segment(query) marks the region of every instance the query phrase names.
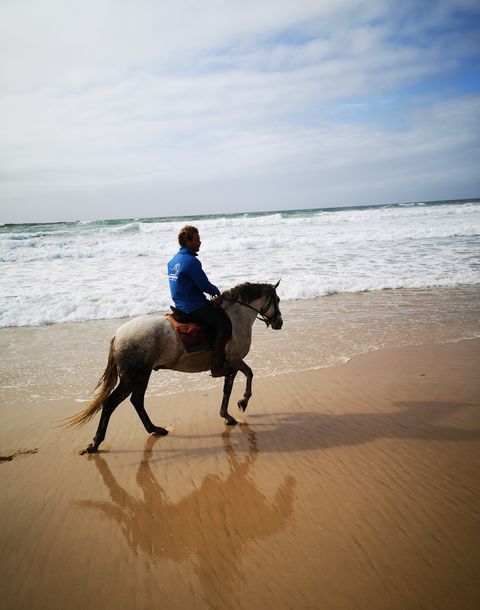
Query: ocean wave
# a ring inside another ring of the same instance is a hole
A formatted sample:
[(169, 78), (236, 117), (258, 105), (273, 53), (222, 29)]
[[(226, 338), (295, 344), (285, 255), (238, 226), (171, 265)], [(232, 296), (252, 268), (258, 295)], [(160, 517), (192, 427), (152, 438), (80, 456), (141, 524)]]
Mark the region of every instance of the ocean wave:
[(378, 280), (341, 282), (310, 282), (303, 284), (290, 283), (282, 277), (281, 299), (289, 301), (298, 300), (310, 300), (340, 294), (357, 294), (387, 290), (416, 289), (445, 288), (456, 288), (464, 286), (472, 286), (480, 284), (477, 277), (465, 277), (460, 275), (456, 278), (431, 278), (427, 280), (421, 277), (408, 279), (408, 278), (401, 279), (391, 278), (384, 281)]
[[(39, 326), (60, 323), (105, 319), (112, 319), (167, 312), (171, 303), (170, 297), (166, 294), (157, 299), (139, 299), (133, 295), (93, 297), (89, 296), (72, 301), (70, 294), (55, 294), (39, 302), (37, 298), (24, 296), (4, 299), (0, 313), (0, 328), (23, 326)], [(478, 281), (463, 281), (455, 282), (447, 278), (426, 282), (419, 279), (410, 281), (394, 281), (386, 282), (372, 281), (364, 283), (358, 282), (348, 284), (326, 282), (302, 284), (289, 283), (288, 278), (283, 278), (279, 290), (282, 301), (311, 300), (342, 294), (357, 294), (387, 290), (442, 288), (455, 288), (478, 285)]]
[(112, 319), (164, 312), (168, 311), (170, 301), (161, 301), (151, 300), (136, 301), (118, 295), (114, 298), (95, 299), (86, 297), (76, 302), (69, 298), (62, 298), (59, 294), (53, 295), (39, 303), (37, 299), (25, 296), (14, 300), (9, 307), (3, 307), (0, 313), (0, 327), (35, 326), (40, 326), (59, 323), (76, 322), (103, 319)]
[(274, 213), (266, 215), (254, 215), (246, 214), (241, 216), (225, 217), (206, 219), (200, 219), (194, 223), (190, 223), (198, 227), (199, 231), (204, 230), (209, 230), (223, 228), (227, 228), (231, 231), (233, 231), (237, 228), (244, 229), (251, 226), (260, 227), (265, 227), (275, 225), (281, 225), (286, 220), (281, 213)]
[(336, 210), (312, 210), (184, 219), (137, 219), (4, 227), (0, 232), (0, 255), (2, 278), (0, 293), (0, 326), (31, 325), (136, 315), (168, 308), (170, 298), (165, 269), (166, 263), (178, 249), (177, 232), (182, 224), (194, 224), (199, 227), (202, 239), (201, 262), (210, 279), (223, 290), (245, 281), (274, 282), (281, 278), (280, 296), (288, 300), (321, 298), (328, 295), (403, 288), (449, 287), (480, 284), (480, 202), (460, 204), (412, 204)]
[(128, 234), (134, 233), (138, 233), (140, 224), (139, 222), (133, 222), (119, 226), (111, 227), (110, 231), (115, 235), (123, 233)]

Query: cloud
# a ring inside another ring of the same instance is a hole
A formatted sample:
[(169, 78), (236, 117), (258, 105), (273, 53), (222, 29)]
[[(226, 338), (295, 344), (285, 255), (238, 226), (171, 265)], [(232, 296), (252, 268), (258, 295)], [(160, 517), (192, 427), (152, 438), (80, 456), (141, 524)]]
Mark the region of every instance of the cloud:
[[(453, 91), (447, 79), (479, 55), (475, 40), (474, 2), (401, 3), (373, 1), (320, 2), (316, 1), (180, 2), (86, 2), (73, 5), (52, 0), (41, 2), (5, 2), (0, 5), (0, 189), (2, 218), (46, 220), (80, 216), (75, 206), (81, 205), (88, 216), (108, 217), (170, 213), (170, 208), (157, 205), (165, 193), (183, 213), (245, 209), (244, 197), (253, 195), (259, 210), (280, 204), (294, 207), (300, 191), (301, 207), (343, 202), (358, 203), (369, 195), (398, 200), (417, 189), (421, 199), (443, 191), (465, 193), (480, 186), (471, 167), (478, 160), (477, 133), (479, 97)], [(194, 210), (190, 197), (207, 208)], [(414, 175), (413, 185), (404, 185)]]

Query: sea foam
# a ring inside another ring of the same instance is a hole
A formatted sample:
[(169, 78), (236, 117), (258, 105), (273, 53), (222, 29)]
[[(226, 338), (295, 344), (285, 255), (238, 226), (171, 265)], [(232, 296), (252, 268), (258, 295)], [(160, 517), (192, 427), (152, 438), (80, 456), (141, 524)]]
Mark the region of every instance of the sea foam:
[(282, 279), (279, 292), (282, 299), (312, 299), (332, 294), (403, 288), (449, 287), (480, 284), (480, 200), (470, 202), (433, 204), (406, 204), (352, 208), (178, 218), (138, 219), (31, 225), (5, 225), (0, 227), (0, 326), (38, 325), (70, 321), (123, 317), (166, 310), (171, 302), (166, 274), (166, 263), (178, 249), (177, 234), (182, 224), (195, 224), (200, 230), (202, 242), (200, 259), (211, 281), (223, 290), (245, 281), (275, 282)]

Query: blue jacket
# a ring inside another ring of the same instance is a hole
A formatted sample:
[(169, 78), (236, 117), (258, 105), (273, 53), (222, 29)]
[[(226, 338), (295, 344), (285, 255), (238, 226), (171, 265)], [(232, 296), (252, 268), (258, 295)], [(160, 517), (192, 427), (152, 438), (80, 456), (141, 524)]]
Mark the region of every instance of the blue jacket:
[(207, 293), (213, 296), (220, 293), (219, 289), (214, 285), (210, 283), (204, 271), (195, 251), (185, 246), (181, 246), (179, 252), (169, 261), (167, 266), (170, 289), (172, 298), (176, 307), (185, 313), (190, 313), (203, 306), (208, 302), (204, 294)]

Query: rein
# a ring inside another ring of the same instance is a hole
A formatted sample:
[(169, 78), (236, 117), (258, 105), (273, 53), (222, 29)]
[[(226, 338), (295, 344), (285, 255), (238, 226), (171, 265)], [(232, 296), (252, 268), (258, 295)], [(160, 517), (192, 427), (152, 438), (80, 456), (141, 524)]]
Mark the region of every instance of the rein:
[(267, 327), (272, 324), (277, 313), (276, 310), (273, 317), (267, 317), (266, 314), (271, 307), (274, 303), (273, 299), (271, 296), (266, 306), (262, 309), (258, 309), (247, 303), (245, 303), (236, 299), (230, 298), (224, 298), (226, 300), (237, 303), (243, 306), (251, 309), (257, 313), (256, 319), (264, 322)]

